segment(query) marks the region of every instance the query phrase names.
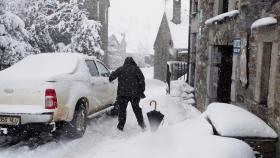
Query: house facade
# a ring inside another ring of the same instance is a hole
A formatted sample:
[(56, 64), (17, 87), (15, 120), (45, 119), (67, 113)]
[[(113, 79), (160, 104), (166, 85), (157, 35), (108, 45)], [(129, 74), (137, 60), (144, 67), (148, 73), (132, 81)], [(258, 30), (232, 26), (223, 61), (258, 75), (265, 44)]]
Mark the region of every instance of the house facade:
[[(197, 107), (203, 112), (211, 102), (220, 102), (231, 103), (247, 109), (263, 119), (276, 130), (279, 135), (280, 131), (280, 52), (280, 26), (279, 22), (280, 12), (280, 4), (279, 0), (263, 0), (259, 1), (251, 0), (192, 0), (192, 4), (197, 2), (198, 7), (197, 12), (193, 18), (197, 17), (198, 25), (194, 22), (192, 25), (197, 27), (197, 43), (191, 47), (196, 49), (195, 61), (196, 65), (195, 72), (195, 84)], [(278, 144), (277, 151), (279, 156), (280, 148)], [(195, 28), (192, 33), (196, 31)]]
[(189, 9), (188, 1), (175, 0), (171, 0), (166, 2), (166, 8), (163, 14), (162, 20), (160, 25), (154, 45), (154, 78), (162, 81), (166, 81), (167, 71), (166, 73), (167, 67), (167, 62), (170, 61), (181, 60), (186, 61), (188, 56), (188, 25), (189, 21), (188, 14)]

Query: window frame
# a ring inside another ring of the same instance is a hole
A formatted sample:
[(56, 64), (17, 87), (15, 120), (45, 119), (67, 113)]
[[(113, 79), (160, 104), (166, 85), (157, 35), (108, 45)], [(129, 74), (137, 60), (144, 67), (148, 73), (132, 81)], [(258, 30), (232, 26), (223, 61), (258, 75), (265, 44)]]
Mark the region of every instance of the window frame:
[[(105, 66), (106, 65), (99, 61), (95, 61), (97, 62), (95, 63), (99, 74), (99, 76), (103, 77), (109, 77), (110, 75), (110, 70)], [(98, 64), (99, 64), (105, 68), (106, 71), (107, 69), (107, 73), (105, 74), (107, 76), (104, 76), (102, 73), (101, 75), (101, 70), (99, 68)]]
[[(99, 76), (99, 72), (96, 64), (94, 60), (85, 60), (87, 66), (89, 70), (89, 72), (92, 78), (93, 77), (98, 77)], [(92, 70), (90, 66), (89, 67), (88, 62), (92, 62), (92, 65), (94, 65), (96, 69), (96, 73), (97, 71), (96, 75), (93, 75), (91, 71)]]

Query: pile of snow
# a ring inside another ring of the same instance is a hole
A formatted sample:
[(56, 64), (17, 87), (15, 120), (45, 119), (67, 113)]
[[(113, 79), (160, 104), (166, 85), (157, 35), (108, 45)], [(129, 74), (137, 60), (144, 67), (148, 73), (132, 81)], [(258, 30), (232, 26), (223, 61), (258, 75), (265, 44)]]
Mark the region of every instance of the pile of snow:
[(207, 109), (204, 114), (206, 118), (210, 120), (217, 131), (221, 136), (236, 137), (251, 137), (272, 138), (276, 138), (278, 137), (275, 131), (259, 118), (251, 113), (239, 107), (230, 104), (220, 103), (211, 103), (207, 108)]
[(158, 109), (166, 116), (163, 125), (157, 132), (153, 133), (148, 131), (144, 132), (138, 127), (137, 122), (132, 110), (131, 106), (128, 106), (127, 119), (124, 132), (118, 132), (116, 128), (118, 120), (115, 118), (104, 116), (88, 121), (89, 125), (85, 134), (81, 139), (71, 140), (62, 138), (59, 142), (51, 142), (32, 150), (25, 146), (14, 146), (7, 148), (0, 148), (0, 157), (27, 158), (33, 158), (38, 157), (43, 158), (56, 157), (60, 158), (64, 157), (71, 158), (75, 157), (84, 158), (94, 157), (101, 158), (153, 158), (157, 157), (166, 158), (215, 158), (254, 158), (254, 153), (250, 147), (245, 143), (236, 139), (213, 136), (213, 130), (211, 125), (202, 117), (198, 117), (191, 119), (187, 119), (188, 112), (184, 111), (181, 105), (179, 97), (173, 97), (165, 94), (165, 83), (158, 80), (150, 79), (146, 79), (146, 98), (140, 101), (140, 105), (143, 111), (145, 121), (147, 122), (147, 118), (146, 113), (152, 110), (148, 103), (152, 100), (158, 100)]
[(234, 17), (238, 15), (239, 15), (239, 11), (237, 10), (233, 10), (228, 12), (227, 12), (216, 16), (205, 21), (206, 26), (207, 25), (210, 25), (214, 23), (214, 22), (221, 21), (226, 18), (229, 18)]
[(264, 17), (266, 18), (262, 18), (257, 20), (251, 25), (251, 29), (252, 29), (256, 28), (270, 25), (277, 24), (277, 19), (276, 19), (272, 17)]
[(187, 118), (194, 118), (202, 114), (201, 113), (201, 112), (194, 107), (195, 103), (196, 103), (194, 97), (195, 99), (193, 92), (194, 92), (194, 88), (187, 84), (185, 81), (181, 80), (174, 80), (176, 81), (171, 81), (171, 85), (170, 94), (172, 97), (176, 97), (179, 98), (179, 104), (183, 107), (187, 114)]
[(250, 147), (245, 143), (237, 139), (217, 137), (212, 135), (212, 129), (210, 125), (202, 118), (196, 118), (198, 119), (187, 120), (159, 131), (156, 133), (148, 133), (140, 134), (136, 137), (133, 138), (128, 141), (124, 139), (113, 142), (108, 140), (106, 147), (101, 148), (97, 151), (91, 152), (91, 157), (105, 158), (109, 157), (113, 157), (138, 158), (153, 158), (157, 157), (166, 158), (186, 158), (184, 157), (193, 158), (255, 158), (254, 153)]
[(180, 97), (188, 99), (193, 98), (194, 98), (193, 91), (194, 93), (194, 88), (187, 84), (185, 81), (181, 80), (174, 80), (176, 81), (171, 81), (171, 86), (170, 84), (171, 88), (170, 95), (174, 97)]

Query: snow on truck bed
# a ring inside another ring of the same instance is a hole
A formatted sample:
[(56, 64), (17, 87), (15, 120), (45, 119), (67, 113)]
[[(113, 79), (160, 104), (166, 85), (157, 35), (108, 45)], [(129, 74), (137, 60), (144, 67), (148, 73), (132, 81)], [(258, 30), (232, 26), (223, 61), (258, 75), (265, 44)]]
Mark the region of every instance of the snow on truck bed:
[(230, 104), (220, 103), (213, 103), (208, 106), (206, 112), (203, 114), (210, 120), (217, 131), (221, 136), (238, 137), (250, 137), (271, 138), (277, 138), (277, 136), (276, 132), (263, 121), (259, 118), (251, 113), (239, 107)]
[(79, 57), (83, 56), (78, 54), (72, 53), (43, 53), (41, 54), (35, 55), (31, 55), (25, 58), (9, 68), (0, 72), (0, 78), (3, 79), (11, 79), (15, 78), (20, 80), (23, 79), (48, 79), (57, 75), (66, 74), (68, 74), (74, 72), (79, 62)]

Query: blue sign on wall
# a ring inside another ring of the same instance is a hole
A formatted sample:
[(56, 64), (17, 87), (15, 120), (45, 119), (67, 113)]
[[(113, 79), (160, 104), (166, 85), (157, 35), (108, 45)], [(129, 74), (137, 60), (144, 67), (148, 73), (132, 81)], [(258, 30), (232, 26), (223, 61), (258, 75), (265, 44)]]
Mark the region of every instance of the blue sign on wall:
[(240, 54), (241, 48), (241, 39), (239, 38), (235, 38), (234, 41), (233, 53), (236, 54)]

